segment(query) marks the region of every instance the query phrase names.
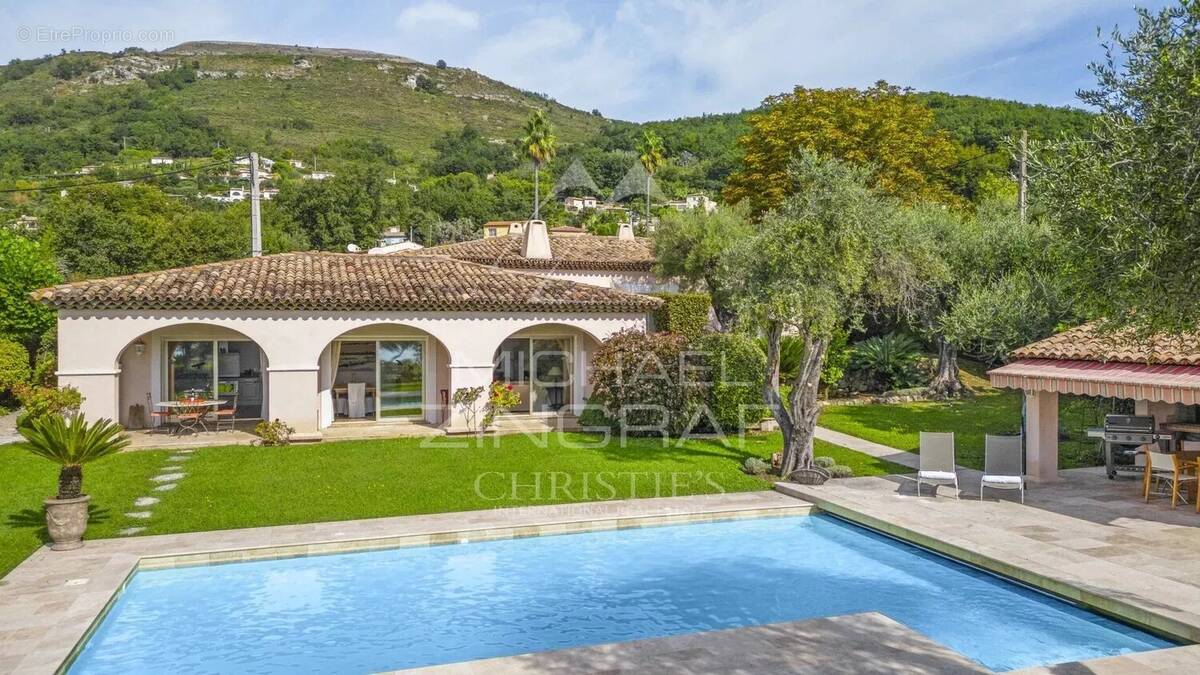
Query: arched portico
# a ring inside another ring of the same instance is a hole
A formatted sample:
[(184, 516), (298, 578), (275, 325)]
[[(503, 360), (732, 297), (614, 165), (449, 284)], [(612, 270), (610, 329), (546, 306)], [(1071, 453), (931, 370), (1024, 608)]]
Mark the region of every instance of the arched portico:
[(503, 339), (493, 354), (493, 380), (511, 384), (521, 397), (521, 402), (512, 412), (539, 415), (578, 414), (590, 393), (588, 374), (592, 357), (601, 340), (584, 328), (556, 322), (549, 322), (519, 329)]
[(382, 322), (350, 329), (331, 340), (322, 351), (319, 358), (320, 427), (324, 429), (338, 422), (423, 422), (437, 425), (445, 420), (448, 400), (450, 353), (440, 340), (428, 332), (404, 323)]
[(256, 420), (267, 416), (269, 356), (256, 341), (241, 332), (222, 326), (199, 323), (182, 323), (152, 330), (136, 338), (122, 350), (117, 360), (118, 378), (118, 412), (120, 421), (127, 426), (139, 421), (130, 418), (133, 406), (142, 405), (145, 412), (143, 424), (152, 424), (150, 413), (159, 403), (186, 397), (195, 397), (223, 401), (222, 405), (233, 409), (237, 420)]
[[(424, 336), (438, 348), (433, 354), (435, 372), (425, 384), (425, 400), (439, 410), (428, 410), (426, 420), (457, 430), (465, 421), (453, 410), (440, 409), (442, 390), (449, 397), (459, 388), (489, 385), (493, 378), (496, 351), (507, 338), (547, 331), (570, 334), (575, 340), (576, 373), (585, 373), (589, 346), (622, 329), (646, 329), (646, 313), (525, 312), (358, 312), (244, 311), (88, 310), (62, 309), (59, 313), (59, 384), (78, 388), (85, 398), (82, 410), (90, 417), (120, 419), (122, 367), (134, 367), (121, 361), (121, 356), (141, 336), (185, 326), (200, 327), (209, 332), (193, 336), (199, 339), (224, 339), (210, 331), (233, 331), (224, 335), (252, 341), (266, 356), (264, 391), (267, 418), (282, 420), (297, 430), (294, 439), (319, 438), (328, 411), (322, 392), (329, 389), (333, 381), (322, 382), (322, 359), (328, 365), (331, 343), (345, 335), (365, 336), (380, 326), (396, 327)], [(570, 405), (581, 403), (586, 394), (585, 377), (574, 376)], [(125, 391), (126, 399), (149, 393), (154, 400), (154, 389), (143, 386), (140, 392)]]

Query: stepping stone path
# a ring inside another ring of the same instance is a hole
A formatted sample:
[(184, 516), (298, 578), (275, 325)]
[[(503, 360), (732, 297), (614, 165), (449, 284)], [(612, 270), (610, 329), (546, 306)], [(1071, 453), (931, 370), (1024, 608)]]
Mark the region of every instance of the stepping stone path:
[[(192, 451), (188, 450), (181, 450), (168, 457), (168, 464), (162, 467), (159, 474), (149, 479), (156, 484), (152, 491), (159, 492), (166, 492), (176, 488), (180, 479), (184, 478), (186, 474), (182, 471), (183, 467), (177, 462), (182, 462), (190, 458)], [(147, 509), (156, 505), (161, 501), (159, 497), (147, 496), (136, 498), (133, 505), (137, 508)], [(154, 513), (150, 510), (141, 510), (124, 513), (126, 517), (135, 519), (144, 520), (151, 518)], [(118, 534), (122, 536), (129, 536), (143, 532), (147, 528), (140, 526), (124, 528)]]

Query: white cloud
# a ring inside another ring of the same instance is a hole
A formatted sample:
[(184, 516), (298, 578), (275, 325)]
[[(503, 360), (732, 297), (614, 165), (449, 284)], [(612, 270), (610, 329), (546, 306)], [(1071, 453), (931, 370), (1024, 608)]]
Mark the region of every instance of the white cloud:
[(430, 30), (469, 31), (478, 28), (480, 21), (479, 13), (462, 8), (450, 3), (437, 0), (429, 0), (423, 3), (406, 8), (397, 17), (397, 27), (404, 31), (416, 32)]

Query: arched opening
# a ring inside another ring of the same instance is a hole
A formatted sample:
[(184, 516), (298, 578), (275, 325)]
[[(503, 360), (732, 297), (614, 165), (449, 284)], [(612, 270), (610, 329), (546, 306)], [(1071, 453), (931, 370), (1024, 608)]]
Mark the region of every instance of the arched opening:
[(174, 402), (185, 399), (213, 401), (209, 422), (215, 421), (217, 411), (223, 411), (220, 418), (234, 422), (251, 422), (267, 417), (267, 389), (268, 357), (259, 344), (242, 333), (225, 327), (199, 323), (182, 323), (145, 332), (125, 346), (117, 356), (118, 384), (118, 412), (122, 423), (132, 428), (153, 427), (170, 421), (170, 416), (160, 414)]
[(321, 353), (318, 379), (321, 403), (321, 428), (375, 422), (413, 422), (440, 424), (447, 415), (450, 355), (444, 344), (428, 332), (402, 324), (382, 323), (357, 328), (343, 333), (331, 341)]
[(548, 323), (529, 327), (515, 332), (502, 341), (493, 356), (493, 380), (511, 385), (520, 397), (521, 403), (511, 411), (520, 414), (547, 415), (578, 414), (590, 393), (588, 373), (592, 357), (600, 341), (592, 334), (580, 328), (562, 324)]

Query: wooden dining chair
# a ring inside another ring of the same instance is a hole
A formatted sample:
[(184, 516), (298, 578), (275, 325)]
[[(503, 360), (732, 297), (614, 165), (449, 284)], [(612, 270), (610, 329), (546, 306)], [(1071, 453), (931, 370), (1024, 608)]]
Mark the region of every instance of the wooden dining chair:
[(1165, 482), (1170, 486), (1171, 504), (1172, 508), (1176, 507), (1181, 496), (1182, 488), (1197, 481), (1197, 474), (1190, 462), (1186, 462), (1178, 453), (1164, 453), (1147, 450), (1145, 454), (1144, 491), (1144, 500), (1149, 503), (1152, 484), (1156, 482)]
[(238, 395), (235, 393), (229, 398), (223, 400), (214, 413), (215, 419), (215, 429), (219, 431), (224, 427), (231, 431), (235, 429), (236, 414), (238, 402)]

